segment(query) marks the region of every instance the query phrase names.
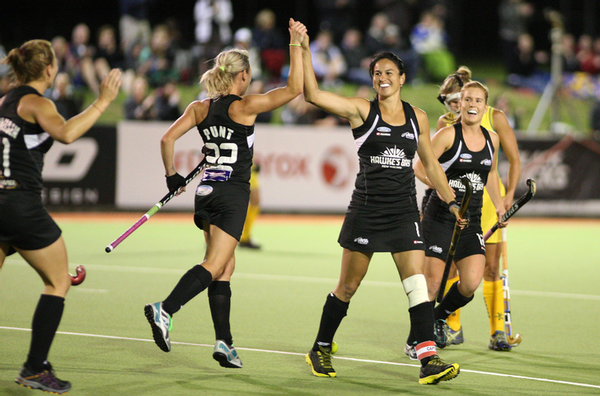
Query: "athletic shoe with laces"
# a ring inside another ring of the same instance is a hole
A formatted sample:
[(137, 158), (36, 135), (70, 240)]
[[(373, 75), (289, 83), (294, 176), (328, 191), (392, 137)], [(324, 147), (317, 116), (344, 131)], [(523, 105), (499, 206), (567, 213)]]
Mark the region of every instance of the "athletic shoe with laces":
[(416, 343), (415, 341), (412, 345), (407, 343), (404, 348), (404, 353), (412, 360), (418, 360), (418, 358), (416, 350)]
[(147, 304), (144, 309), (146, 318), (151, 326), (155, 342), (159, 348), (165, 352), (169, 352), (171, 349), (169, 333), (172, 329), (172, 323), (171, 316), (162, 309), (162, 302), (157, 302), (152, 304)]
[(512, 347), (507, 341), (505, 332), (501, 331), (497, 331), (491, 336), (490, 340), (489, 349), (496, 351), (510, 351)]
[(15, 380), (16, 383), (22, 386), (32, 389), (36, 389), (55, 394), (63, 394), (71, 390), (71, 383), (69, 382), (58, 379), (55, 374), (50, 363), (44, 361), (44, 370), (41, 372), (36, 372), (24, 366), (21, 370), (19, 375)]
[(307, 363), (311, 366), (312, 372), (315, 376), (322, 377), (336, 377), (336, 373), (332, 366), (331, 361), (331, 347), (324, 347), (319, 345), (319, 350), (315, 351), (311, 349), (305, 358)]
[(446, 341), (447, 345), (458, 345), (464, 343), (463, 331), (462, 327), (458, 328), (460, 329), (456, 331), (453, 330), (446, 324), (445, 330), (447, 339)]
[(447, 340), (446, 327), (446, 321), (443, 319), (437, 319), (434, 324), (434, 340), (437, 348), (442, 349), (449, 345)]
[(233, 345), (228, 345), (225, 341), (221, 340), (217, 340), (214, 347), (213, 358), (219, 362), (222, 367), (233, 368), (242, 368), (242, 362), (238, 355), (236, 350)]
[(456, 363), (449, 364), (445, 362), (437, 355), (434, 355), (426, 365), (421, 367), (420, 373), (419, 384), (436, 384), (442, 381), (447, 381), (456, 377), (460, 371), (459, 365)]

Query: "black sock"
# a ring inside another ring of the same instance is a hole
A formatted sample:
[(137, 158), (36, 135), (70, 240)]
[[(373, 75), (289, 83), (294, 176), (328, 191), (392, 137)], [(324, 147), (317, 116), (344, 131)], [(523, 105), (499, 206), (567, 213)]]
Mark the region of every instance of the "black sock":
[(444, 297), (440, 304), (434, 309), (434, 316), (436, 320), (441, 319), (447, 319), (448, 316), (458, 309), (464, 306), (472, 300), (475, 296), (466, 297), (461, 294), (458, 289), (458, 281), (451, 286), (451, 287)]
[(210, 285), (212, 281), (212, 274), (201, 265), (196, 265), (184, 274), (170, 294), (163, 302), (163, 308), (170, 316), (177, 312), (180, 308)]
[[(407, 339), (407, 344), (411, 345), (428, 340), (433, 340), (433, 323), (434, 325), (433, 310), (435, 305), (435, 301), (423, 303), (409, 309), (411, 325), (409, 336)], [(429, 324), (428, 316), (431, 316), (431, 323)], [(424, 326), (430, 326), (430, 329), (425, 329)], [(417, 332), (414, 331), (418, 328)]]
[(230, 328), (230, 315), (231, 295), (232, 295), (229, 281), (213, 281), (208, 289), (208, 296), (212, 319), (214, 326), (216, 339), (225, 341), (230, 347), (233, 343)]
[(333, 338), (342, 320), (347, 314), (349, 303), (341, 301), (331, 292), (327, 297), (323, 310), (319, 329), (316, 340), (313, 346), (313, 350), (317, 351), (319, 343), (332, 345)]
[(44, 370), (44, 361), (47, 360), (50, 347), (61, 320), (64, 308), (64, 297), (42, 294), (38, 302), (32, 321), (32, 331), (30, 348), (25, 366), (35, 372), (40, 372)]

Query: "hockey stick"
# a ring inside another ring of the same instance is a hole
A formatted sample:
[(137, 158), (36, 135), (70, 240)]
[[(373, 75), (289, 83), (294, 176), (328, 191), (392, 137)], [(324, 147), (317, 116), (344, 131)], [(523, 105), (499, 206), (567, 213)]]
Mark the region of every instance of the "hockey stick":
[(508, 271), (507, 254), (506, 228), (502, 228), (502, 248), (501, 252), (502, 264), (502, 275), (501, 275), (503, 291), (504, 309), (504, 322), (505, 332), (508, 343), (512, 346), (518, 346), (522, 340), (522, 335), (517, 333), (516, 333), (513, 338), (512, 329), (510, 303), (510, 295)]
[(84, 280), (86, 276), (86, 272), (85, 268), (81, 265), (76, 266), (76, 275), (69, 274), (71, 278), (71, 284), (74, 286), (81, 284)]
[[(456, 247), (462, 230), (457, 221), (455, 225), (447, 257), (440, 287), (438, 291), (437, 302), (440, 303), (443, 298), (446, 285), (452, 262), (456, 251)], [(465, 188), (465, 192), (461, 204), (459, 211), (460, 218), (463, 219), (466, 212), (473, 192), (472, 186), (469, 180), (465, 177), (460, 179)]]
[(156, 213), (167, 203), (174, 197), (186, 186), (203, 170), (205, 163), (205, 158), (185, 177), (184, 185), (173, 191), (168, 193), (136, 222), (120, 236), (108, 245), (105, 250), (108, 254), (113, 250), (125, 239), (149, 219), (149, 218)]
[[(536, 192), (536, 182), (532, 179), (527, 179), (528, 191), (519, 198), (506, 212), (502, 217), (502, 222), (506, 221), (511, 217), (523, 206), (530, 200), (532, 199)], [(488, 230), (484, 236), (484, 242), (499, 228), (499, 222), (498, 222), (489, 230)]]

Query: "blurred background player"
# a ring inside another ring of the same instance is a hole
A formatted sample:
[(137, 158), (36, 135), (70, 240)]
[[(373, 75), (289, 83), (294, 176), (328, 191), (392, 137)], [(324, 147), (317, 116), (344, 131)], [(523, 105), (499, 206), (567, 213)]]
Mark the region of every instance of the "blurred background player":
[(254, 160), (251, 170), (250, 185), (250, 199), (247, 212), (246, 219), (240, 240), (238, 246), (253, 249), (260, 249), (261, 247), (252, 240), (252, 230), (254, 223), (260, 212), (260, 183), (259, 179), (260, 165)]
[[(499, 229), (486, 242), (486, 262), (483, 285), (483, 293), (490, 323), (490, 349), (501, 351), (509, 351), (511, 347), (507, 342), (504, 330), (504, 305), (502, 283), (500, 276), (500, 259), (502, 248), (502, 233)], [(520, 161), (515, 134), (503, 112), (488, 105), (481, 122), (483, 127), (498, 134), (501, 147), (509, 161), (508, 190), (500, 180), (500, 189), (505, 209), (509, 208), (512, 204), (520, 175)], [(435, 130), (454, 124), (460, 115), (460, 90), (467, 82), (471, 81), (471, 70), (465, 66), (461, 66), (457, 71), (446, 78), (440, 88), (438, 99), (446, 106), (448, 112), (439, 118)], [(464, 342), (463, 330), (460, 321), (460, 310), (456, 310), (447, 319), (447, 344), (460, 344)], [(484, 233), (488, 230), (498, 221), (495, 209), (486, 188), (484, 190), (482, 209), (481, 226)], [(459, 278), (453, 263), (445, 289), (445, 294)]]

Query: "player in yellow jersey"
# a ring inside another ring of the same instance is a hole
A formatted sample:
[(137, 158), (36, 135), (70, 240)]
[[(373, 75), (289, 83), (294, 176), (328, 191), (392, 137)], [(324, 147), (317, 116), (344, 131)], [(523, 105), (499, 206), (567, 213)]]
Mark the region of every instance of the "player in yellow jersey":
[(260, 212), (259, 175), (260, 167), (255, 160), (251, 168), (250, 187), (250, 198), (245, 222), (242, 234), (238, 246), (243, 248), (260, 249), (261, 247), (252, 240), (251, 233), (255, 220)]
[[(498, 229), (486, 242), (486, 264), (484, 273), (483, 292), (490, 323), (490, 341), (489, 348), (498, 351), (509, 351), (512, 346), (508, 343), (504, 329), (504, 307), (502, 282), (500, 278), (500, 258), (503, 244), (502, 231)], [(509, 162), (508, 189), (500, 181), (500, 188), (506, 210), (512, 205), (515, 192), (520, 176), (520, 162), (516, 137), (503, 112), (489, 105), (480, 125), (490, 131), (494, 131), (499, 135), (501, 146)], [(460, 90), (465, 83), (471, 81), (471, 70), (465, 66), (461, 66), (455, 73), (447, 77), (440, 88), (438, 99), (446, 106), (448, 112), (439, 118), (436, 126), (436, 130), (456, 122), (459, 116)], [(460, 322), (460, 310), (456, 310), (447, 320), (447, 344), (461, 344), (464, 340), (462, 328)], [(483, 232), (489, 230), (498, 220), (496, 212), (486, 188), (483, 197), (481, 224)], [(459, 278), (453, 263), (446, 286), (445, 293)]]

